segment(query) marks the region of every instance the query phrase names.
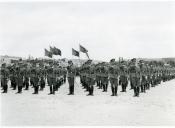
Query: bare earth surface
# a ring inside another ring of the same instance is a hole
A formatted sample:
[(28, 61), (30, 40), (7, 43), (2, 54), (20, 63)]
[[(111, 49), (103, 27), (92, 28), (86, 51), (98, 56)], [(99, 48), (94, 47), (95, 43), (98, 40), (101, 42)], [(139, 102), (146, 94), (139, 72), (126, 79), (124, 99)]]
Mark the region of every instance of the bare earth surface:
[(79, 83), (79, 79), (77, 77), (75, 87), (75, 95), (71, 96), (67, 95), (68, 91), (68, 83), (62, 85), (58, 92), (54, 95), (48, 95), (49, 91), (49, 87), (47, 85), (44, 91), (40, 91), (38, 95), (33, 95), (33, 87), (28, 91), (23, 90), (23, 94), (16, 94), (15, 95), (16, 91), (9, 89), (8, 94), (1, 94), (1, 125), (25, 126), (52, 125), (175, 125), (175, 80), (168, 81), (147, 91), (147, 93), (141, 93), (139, 98), (133, 96), (133, 90), (129, 90), (129, 86), (126, 94), (121, 92), (121, 87), (119, 87), (119, 92), (117, 97), (111, 97), (111, 90), (109, 84), (108, 92), (103, 92), (95, 87), (94, 96), (86, 96), (87, 92), (83, 90)]

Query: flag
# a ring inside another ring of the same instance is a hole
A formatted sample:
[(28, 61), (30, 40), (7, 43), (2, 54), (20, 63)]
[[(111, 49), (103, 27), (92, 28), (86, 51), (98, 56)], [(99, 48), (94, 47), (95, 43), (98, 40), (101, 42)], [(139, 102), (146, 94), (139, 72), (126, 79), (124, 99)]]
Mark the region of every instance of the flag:
[(61, 50), (55, 47), (54, 48), (54, 54), (56, 55), (60, 55), (61, 57)]
[(54, 55), (60, 55), (61, 57), (61, 50), (55, 47), (51, 47), (50, 45), (50, 52)]
[(51, 58), (52, 58), (52, 52), (48, 51), (49, 50), (45, 49), (45, 56), (47, 56)]
[(87, 53), (89, 51), (81, 45), (79, 45), (80, 51), (84, 53)]
[(80, 57), (79, 56), (79, 52), (72, 48), (72, 55)]
[(80, 51), (84, 53), (85, 53), (88, 58), (89, 59), (90, 59), (88, 54), (88, 50), (84, 47), (81, 45), (79, 45)]

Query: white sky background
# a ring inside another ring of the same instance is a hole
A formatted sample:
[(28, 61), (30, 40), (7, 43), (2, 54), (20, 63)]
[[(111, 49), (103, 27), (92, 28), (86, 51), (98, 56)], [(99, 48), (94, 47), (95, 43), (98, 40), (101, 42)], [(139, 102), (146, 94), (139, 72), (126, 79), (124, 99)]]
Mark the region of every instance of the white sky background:
[[(49, 45), (62, 49), (62, 57), (72, 58), (71, 48), (79, 49), (79, 43), (88, 49), (89, 51), (90, 58), (100, 60), (108, 61), (112, 58), (125, 57), (123, 58), (144, 57), (150, 58), (167, 57), (175, 57), (175, 2), (36, 2), (24, 3), (20, 2), (12, 3), (0, 3), (0, 55), (7, 55), (27, 57), (29, 54), (35, 57), (44, 57), (44, 47), (49, 49)], [(81, 53), (81, 58), (85, 58), (87, 57)]]

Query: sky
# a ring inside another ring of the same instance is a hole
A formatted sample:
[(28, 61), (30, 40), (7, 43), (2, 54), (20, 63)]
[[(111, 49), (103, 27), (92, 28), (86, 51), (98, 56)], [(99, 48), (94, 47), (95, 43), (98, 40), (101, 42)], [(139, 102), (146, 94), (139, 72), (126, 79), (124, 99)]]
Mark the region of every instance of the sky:
[[(0, 55), (5, 55), (27, 57), (30, 55), (34, 57), (44, 57), (44, 48), (49, 49), (49, 46), (54, 46), (58, 48), (62, 51), (62, 56), (53, 56), (56, 58), (78, 58), (72, 56), (72, 48), (79, 50), (79, 43), (89, 50), (88, 51), (90, 58), (98, 60), (108, 61), (112, 58), (118, 59), (119, 57), (128, 58), (140, 57), (147, 58), (175, 57), (175, 2), (131, 2), (127, 1), (123, 2), (116, 2), (111, 2), (16, 2), (0, 3)], [(85, 54), (81, 53), (79, 58), (84, 59), (87, 58)]]

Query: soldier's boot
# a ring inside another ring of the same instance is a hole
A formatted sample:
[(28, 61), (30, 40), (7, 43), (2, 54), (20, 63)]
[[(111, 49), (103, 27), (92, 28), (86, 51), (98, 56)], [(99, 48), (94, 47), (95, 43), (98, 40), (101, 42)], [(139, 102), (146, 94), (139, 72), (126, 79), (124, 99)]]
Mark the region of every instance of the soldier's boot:
[(49, 95), (52, 94), (52, 85), (50, 85), (50, 91)]
[(136, 87), (132, 88), (134, 89), (134, 97), (138, 96), (137, 95), (137, 91)]
[(150, 83), (148, 83), (148, 90), (150, 90)]
[(98, 82), (98, 89), (101, 89), (101, 84), (102, 83)]
[(22, 88), (24, 87), (20, 86), (19, 89), (19, 93), (22, 93)]
[(98, 89), (102, 89), (102, 83), (100, 81), (100, 88)]
[(131, 82), (130, 85), (131, 86), (130, 90), (133, 89), (134, 89), (133, 84)]
[(124, 84), (123, 83), (121, 84), (122, 90), (119, 92), (124, 92)]
[(87, 96), (91, 95), (91, 88), (90, 86), (88, 90), (89, 94), (87, 94)]
[(54, 85), (53, 87), (52, 94), (55, 95), (55, 90), (56, 90)]
[(38, 86), (35, 86), (34, 89), (34, 91), (35, 89), (34, 94), (38, 94)]
[(116, 87), (115, 86), (114, 91), (115, 96), (117, 96), (117, 93), (118, 87)]
[(74, 86), (73, 84), (71, 94), (74, 95)]
[(95, 95), (93, 94), (94, 90), (94, 89), (93, 85), (91, 88), (91, 96)]
[(20, 87), (18, 85), (17, 90), (19, 90), (15, 93), (20, 93)]
[(86, 90), (84, 91), (89, 91), (89, 86), (90, 85), (86, 84)]
[(108, 86), (108, 84), (106, 84), (105, 89), (106, 93), (107, 92)]
[(125, 87), (125, 91), (126, 93), (127, 84)]
[(26, 87), (25, 86), (25, 82), (24, 80), (22, 88)]
[(17, 90), (16, 89), (17, 84), (15, 83), (13, 87), (13, 90)]
[(114, 96), (114, 87), (111, 87), (112, 93), (111, 97), (112, 96)]
[(89, 87), (89, 94), (86, 95), (88, 96), (92, 95), (92, 87)]
[(34, 86), (34, 92), (31, 94), (36, 94), (36, 86)]
[(122, 91), (126, 92), (126, 86), (128, 85), (124, 84), (124, 90)]
[(69, 91), (68, 95), (71, 95), (72, 89), (70, 85), (69, 87)]
[(27, 82), (25, 85), (25, 89), (23, 90), (28, 90), (28, 88), (29, 84)]
[(144, 85), (141, 85), (141, 93), (145, 92), (144, 91)]
[(146, 93), (146, 83), (144, 86), (144, 93)]
[(7, 93), (8, 86), (6, 84), (4, 87), (4, 91), (1, 93)]
[(105, 92), (106, 86), (105, 88), (105, 84), (103, 84), (103, 91), (101, 92)]
[(141, 88), (137, 87), (137, 97), (139, 97), (140, 89)]

